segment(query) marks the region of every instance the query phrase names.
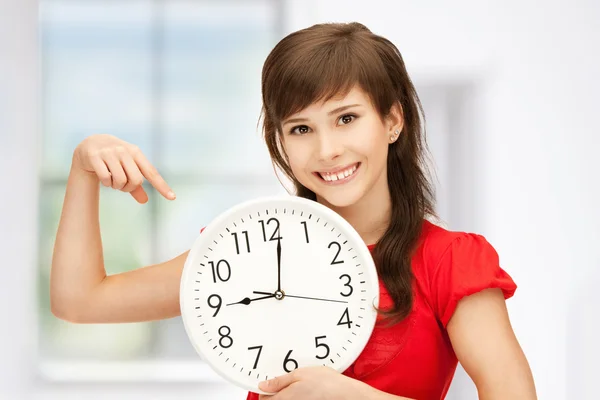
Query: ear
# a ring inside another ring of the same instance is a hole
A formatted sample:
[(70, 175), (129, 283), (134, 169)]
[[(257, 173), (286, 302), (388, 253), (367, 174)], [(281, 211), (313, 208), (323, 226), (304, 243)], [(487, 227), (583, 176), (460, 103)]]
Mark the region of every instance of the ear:
[(386, 118), (386, 127), (389, 135), (393, 134), (396, 131), (402, 132), (404, 124), (404, 119), (402, 107), (400, 103), (397, 101), (392, 105), (388, 114)]

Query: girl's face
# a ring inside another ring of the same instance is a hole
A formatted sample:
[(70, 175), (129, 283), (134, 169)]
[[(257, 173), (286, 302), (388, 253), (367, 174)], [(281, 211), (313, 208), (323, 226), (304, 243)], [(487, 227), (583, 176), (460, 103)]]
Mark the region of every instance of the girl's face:
[(358, 87), (354, 87), (345, 97), (337, 96), (325, 102), (315, 103), (301, 111), (285, 119), (282, 124), (283, 145), (289, 159), (290, 168), (298, 181), (316, 194), (320, 201), (337, 208), (350, 206), (364, 199), (387, 199), (387, 159), (390, 136), (396, 129), (402, 131), (401, 120), (398, 112), (393, 112), (383, 120), (372, 104), (368, 95)]

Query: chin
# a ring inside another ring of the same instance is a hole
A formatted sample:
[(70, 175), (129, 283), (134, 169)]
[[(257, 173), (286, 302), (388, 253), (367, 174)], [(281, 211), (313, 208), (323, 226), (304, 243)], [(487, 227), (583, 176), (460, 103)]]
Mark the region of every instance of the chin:
[(358, 203), (363, 196), (363, 194), (354, 190), (350, 191), (338, 190), (336, 191), (316, 191), (317, 199), (320, 202), (332, 208), (344, 208), (352, 206)]

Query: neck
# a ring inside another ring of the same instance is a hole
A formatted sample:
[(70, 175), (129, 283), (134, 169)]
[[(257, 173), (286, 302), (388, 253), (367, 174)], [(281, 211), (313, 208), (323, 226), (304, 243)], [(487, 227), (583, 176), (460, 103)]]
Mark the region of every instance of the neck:
[(358, 202), (349, 206), (343, 207), (337, 207), (329, 203), (321, 197), (317, 196), (317, 201), (325, 205), (340, 215), (353, 226), (367, 245), (376, 243), (383, 235), (388, 227), (391, 216), (391, 196), (386, 185), (383, 191), (372, 190), (367, 194)]

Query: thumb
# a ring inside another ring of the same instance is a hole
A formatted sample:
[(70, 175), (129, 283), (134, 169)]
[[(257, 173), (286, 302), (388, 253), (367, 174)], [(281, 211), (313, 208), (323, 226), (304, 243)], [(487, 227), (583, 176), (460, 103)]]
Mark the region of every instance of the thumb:
[(143, 190), (143, 186), (140, 185), (130, 192), (131, 196), (139, 203), (144, 204), (148, 201), (148, 196), (144, 189)]
[(296, 375), (293, 370), (292, 372), (269, 380), (260, 382), (259, 385), (259, 389), (265, 392), (269, 393), (273, 393), (278, 392), (284, 389), (291, 384), (296, 380)]

